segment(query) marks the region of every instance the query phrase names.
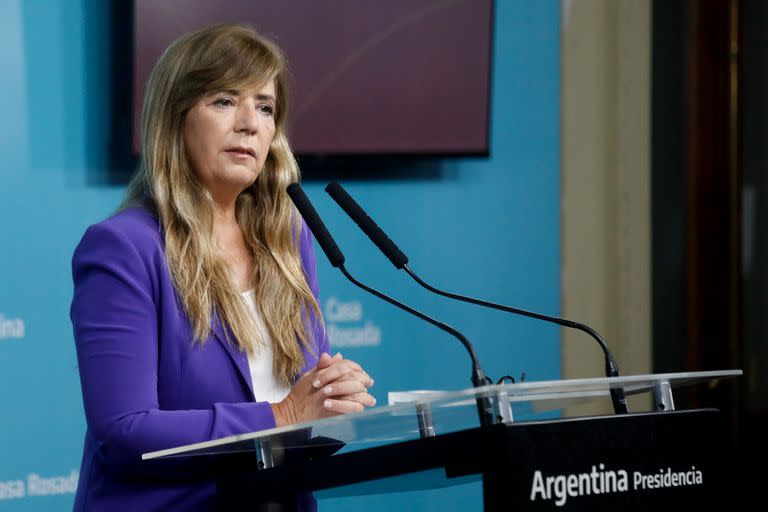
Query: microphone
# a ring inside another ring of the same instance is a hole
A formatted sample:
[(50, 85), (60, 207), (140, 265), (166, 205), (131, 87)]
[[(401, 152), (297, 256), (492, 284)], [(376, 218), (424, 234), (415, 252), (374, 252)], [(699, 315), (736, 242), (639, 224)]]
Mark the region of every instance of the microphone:
[[(425, 314), (402, 303), (356, 280), (347, 270), (344, 265), (345, 258), (301, 187), (298, 183), (292, 183), (287, 188), (288, 194), (333, 267), (338, 268), (347, 279), (360, 288), (456, 337), (468, 351), (472, 364), (471, 382), (475, 388), (487, 385), (488, 383), (473, 347), (467, 338), (454, 328), (430, 317)], [(492, 405), (487, 397), (476, 399), (481, 426), (488, 426), (494, 424), (494, 414)]]
[[(436, 288), (423, 281), (408, 265), (408, 258), (399, 248), (367, 214), (357, 202), (337, 182), (332, 182), (324, 189), (334, 200), (388, 258), (397, 269), (404, 269), (419, 285), (432, 292), (448, 298), (549, 322), (565, 327), (581, 330), (591, 336), (600, 346), (605, 356), (605, 372), (607, 377), (619, 377), (619, 368), (602, 336), (589, 326), (580, 323), (491, 302), (444, 291)], [(611, 388), (610, 393), (615, 414), (622, 414), (629, 413), (623, 388)]]

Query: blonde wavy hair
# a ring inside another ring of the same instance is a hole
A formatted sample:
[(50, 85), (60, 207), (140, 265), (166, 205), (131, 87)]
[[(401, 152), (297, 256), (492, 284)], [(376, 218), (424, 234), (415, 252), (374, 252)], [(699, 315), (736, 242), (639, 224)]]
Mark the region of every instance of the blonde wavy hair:
[(290, 383), (305, 363), (299, 342), (314, 352), (309, 326), (310, 317), (322, 321), (319, 308), (304, 275), (298, 245), (301, 221), (285, 191), (287, 185), (299, 179), (298, 167), (287, 140), (285, 124), (288, 100), (286, 63), (277, 45), (246, 26), (227, 24), (209, 27), (184, 35), (168, 47), (152, 71), (146, 87), (141, 120), (142, 151), (139, 169), (129, 186), (123, 209), (151, 200), (161, 223), (165, 241), (165, 254), (176, 289), (192, 324), (196, 342), (203, 343), (210, 335), (213, 320), (221, 320), (241, 350), (253, 355), (264, 343), (212, 235), (214, 204), (212, 198), (196, 177), (186, 155), (182, 134), (185, 115), (201, 97), (215, 91), (262, 84), (274, 79), (276, 93), (275, 132), (264, 167), (254, 184), (239, 195), (236, 204), (236, 217), (254, 259), (252, 283), (256, 303), (273, 343), (275, 376), (283, 383)]

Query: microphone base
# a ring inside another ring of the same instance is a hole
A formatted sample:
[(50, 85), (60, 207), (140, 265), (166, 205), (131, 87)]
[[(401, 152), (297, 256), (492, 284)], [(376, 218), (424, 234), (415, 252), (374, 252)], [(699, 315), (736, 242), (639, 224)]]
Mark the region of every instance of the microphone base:
[[(496, 418), (495, 410), (489, 397), (477, 397), (476, 401), (480, 424), (483, 427), (491, 426), (497, 423)], [(473, 357), (474, 362), (471, 380), (472, 384), (476, 388), (487, 386), (490, 382), (479, 365), (475, 357)]]
[(628, 414), (629, 411), (625, 395), (623, 388), (611, 388), (610, 393), (615, 415), (616, 414)]
[(496, 420), (493, 406), (489, 397), (478, 397), (476, 401), (480, 423), (481, 427), (487, 427), (496, 424)]

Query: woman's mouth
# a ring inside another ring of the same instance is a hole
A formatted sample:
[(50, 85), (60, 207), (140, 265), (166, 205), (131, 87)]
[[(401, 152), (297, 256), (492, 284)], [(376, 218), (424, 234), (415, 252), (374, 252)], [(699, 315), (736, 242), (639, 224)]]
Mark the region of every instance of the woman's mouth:
[(255, 158), (255, 152), (252, 148), (242, 147), (232, 147), (225, 150), (226, 152), (231, 154), (239, 158)]

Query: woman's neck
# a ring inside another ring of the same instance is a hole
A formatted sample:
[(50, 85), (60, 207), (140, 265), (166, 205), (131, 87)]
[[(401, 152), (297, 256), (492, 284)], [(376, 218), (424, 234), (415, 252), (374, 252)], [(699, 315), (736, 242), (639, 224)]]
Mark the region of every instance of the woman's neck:
[(235, 284), (240, 291), (249, 290), (253, 267), (253, 258), (250, 250), (247, 245), (244, 235), (237, 221), (234, 206), (224, 210), (218, 205), (214, 208), (213, 229), (213, 235), (219, 247), (220, 253), (230, 267)]
[(224, 228), (230, 228), (238, 225), (237, 222), (235, 203), (224, 205), (214, 202), (213, 215), (213, 225), (214, 233), (217, 229)]

